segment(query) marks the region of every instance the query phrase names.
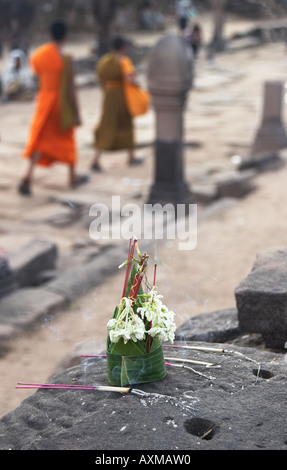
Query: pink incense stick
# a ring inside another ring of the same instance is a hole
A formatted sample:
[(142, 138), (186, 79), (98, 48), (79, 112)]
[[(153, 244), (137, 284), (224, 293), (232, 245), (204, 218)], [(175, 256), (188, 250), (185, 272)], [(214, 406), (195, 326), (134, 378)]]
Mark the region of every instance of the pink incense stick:
[(97, 354), (99, 355), (94, 354), (96, 355), (92, 354), (93, 355), (89, 354), (91, 355), (81, 355), (81, 357), (107, 357), (107, 356), (103, 354)]
[(58, 384), (54, 384), (32, 383), (25, 383), (19, 382), (15, 389), (53, 389), (62, 390), (60, 389), (69, 390), (92, 390), (107, 391), (111, 391), (123, 393), (128, 393), (132, 390), (128, 387), (124, 387), (104, 386), (96, 386), (80, 385)]
[(30, 383), (18, 382), (18, 385), (29, 386), (40, 386), (47, 387), (54, 386), (52, 387), (75, 388), (87, 388), (85, 387), (91, 388), (95, 388), (98, 386), (88, 385), (74, 384), (70, 384), (46, 383)]

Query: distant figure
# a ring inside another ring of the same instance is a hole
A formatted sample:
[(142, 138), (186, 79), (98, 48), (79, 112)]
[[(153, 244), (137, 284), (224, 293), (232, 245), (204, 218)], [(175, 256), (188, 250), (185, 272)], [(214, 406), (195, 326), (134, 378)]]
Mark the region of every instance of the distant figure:
[(163, 18), (161, 14), (155, 12), (152, 3), (148, 1), (144, 1), (142, 7), (141, 6), (140, 17), (140, 27), (141, 27), (145, 30), (159, 30), (163, 29)]
[(25, 52), (20, 49), (15, 49), (10, 52), (7, 66), (4, 70), (2, 74), (1, 79), (2, 97), (3, 101), (8, 101), (13, 99), (24, 98), (32, 98), (35, 86), (32, 73), (27, 63), (27, 58)]
[(187, 33), (186, 40), (188, 44), (192, 48), (194, 57), (195, 58), (197, 57), (199, 50), (202, 44), (202, 35), (200, 26), (197, 24), (195, 24), (192, 29), (189, 35)]
[(133, 84), (137, 85), (135, 69), (130, 59), (125, 55), (126, 43), (125, 39), (121, 37), (115, 37), (112, 43), (112, 51), (101, 58), (97, 66), (96, 72), (104, 93), (103, 98), (103, 107), (101, 119), (95, 131), (95, 145), (96, 153), (90, 170), (101, 171), (100, 158), (102, 151), (110, 151), (123, 149), (127, 149), (128, 153), (128, 164), (131, 165), (142, 163), (142, 160), (135, 158), (134, 151), (134, 139), (133, 118), (128, 108), (125, 95), (124, 86), (124, 80), (128, 80)]
[(189, 11), (191, 7), (191, 1), (189, 0), (177, 0), (176, 8), (179, 30), (182, 35), (184, 34), (186, 29), (188, 25), (189, 17)]
[(87, 176), (76, 176), (75, 169), (77, 158), (74, 134), (74, 127), (81, 124), (74, 85), (73, 63), (70, 57), (63, 55), (62, 48), (66, 38), (67, 30), (65, 23), (58, 21), (51, 24), (50, 31), (52, 40), (38, 48), (31, 59), (31, 66), (38, 76), (40, 89), (38, 94), (35, 113), (30, 130), (30, 134), (24, 155), (29, 161), (28, 170), (18, 189), (21, 194), (30, 196), (32, 175), (36, 164), (48, 167), (53, 164), (58, 163), (66, 164), (69, 169), (69, 184), (74, 187), (87, 181)]

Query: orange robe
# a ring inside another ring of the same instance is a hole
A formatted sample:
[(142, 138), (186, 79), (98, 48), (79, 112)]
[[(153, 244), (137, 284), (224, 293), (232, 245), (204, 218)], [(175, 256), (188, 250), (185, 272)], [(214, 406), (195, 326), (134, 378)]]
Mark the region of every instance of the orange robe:
[(38, 48), (31, 58), (30, 62), (33, 69), (38, 76), (39, 80), (39, 91), (37, 97), (35, 113), (32, 121), (29, 138), (24, 153), (24, 157), (29, 158), (35, 153), (39, 153), (41, 155), (36, 164), (47, 166), (57, 162), (64, 163), (70, 165), (75, 165), (77, 158), (76, 148), (74, 134), (74, 126), (68, 130), (61, 130), (61, 83), (63, 68), (63, 60), (56, 45), (51, 42)]
[(102, 57), (97, 65), (97, 75), (104, 88), (103, 109), (101, 117), (95, 132), (95, 148), (102, 150), (116, 150), (133, 148), (134, 144), (134, 134), (132, 118), (127, 107), (124, 89), (124, 77), (122, 65), (111, 52)]

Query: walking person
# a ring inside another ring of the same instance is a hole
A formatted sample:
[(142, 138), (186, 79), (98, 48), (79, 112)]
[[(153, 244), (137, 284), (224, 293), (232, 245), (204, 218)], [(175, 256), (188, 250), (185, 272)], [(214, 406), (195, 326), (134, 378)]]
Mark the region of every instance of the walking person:
[(176, 9), (179, 31), (181, 35), (184, 35), (187, 27), (188, 27), (189, 17), (189, 12), (191, 7), (191, 3), (190, 0), (177, 0)]
[(31, 58), (30, 63), (39, 80), (39, 89), (34, 117), (31, 125), (29, 138), (23, 156), (29, 160), (26, 174), (19, 186), (18, 190), (23, 195), (30, 195), (33, 174), (36, 165), (48, 167), (56, 163), (66, 164), (68, 168), (68, 182), (71, 187), (75, 187), (87, 181), (87, 176), (77, 175), (75, 169), (77, 158), (76, 146), (74, 133), (75, 127), (81, 123), (74, 83), (73, 63), (71, 57), (63, 54), (63, 48), (67, 35), (67, 27), (64, 22), (56, 21), (50, 27), (51, 41), (39, 47)]
[(28, 68), (27, 59), (25, 52), (19, 49), (13, 49), (9, 54), (9, 58), (8, 63), (6, 67), (3, 71), (1, 78), (2, 100), (4, 102), (15, 99), (33, 98), (34, 87), (34, 83), (33, 76), (29, 67)]
[(141, 159), (135, 157), (134, 140), (133, 116), (129, 109), (126, 97), (125, 88), (126, 81), (138, 87), (135, 69), (133, 63), (125, 54), (126, 46), (126, 40), (119, 36), (113, 39), (111, 52), (103, 56), (98, 63), (96, 71), (103, 91), (103, 106), (101, 118), (95, 130), (95, 155), (91, 167), (91, 171), (101, 171), (100, 158), (103, 151), (109, 151), (127, 149), (127, 165), (135, 165), (143, 162)]
[(195, 24), (192, 29), (190, 33), (191, 34), (187, 34), (186, 39), (187, 44), (192, 48), (193, 54), (194, 59), (198, 58), (197, 57), (202, 44), (202, 37), (201, 28), (199, 24)]

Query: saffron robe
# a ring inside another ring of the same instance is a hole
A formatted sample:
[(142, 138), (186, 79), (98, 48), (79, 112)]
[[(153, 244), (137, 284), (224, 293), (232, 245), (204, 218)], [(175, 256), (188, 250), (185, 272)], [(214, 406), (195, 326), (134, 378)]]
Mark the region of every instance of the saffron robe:
[(101, 58), (97, 66), (96, 70), (98, 78), (102, 84), (104, 90), (102, 114), (98, 125), (95, 131), (95, 147), (100, 150), (110, 150), (131, 149), (134, 145), (134, 139), (133, 120), (127, 106), (124, 88), (124, 77), (126, 73), (130, 73), (134, 70), (132, 63), (129, 58), (125, 57), (119, 62), (112, 53), (108, 53)]
[(39, 79), (39, 90), (36, 101), (36, 107), (30, 130), (30, 134), (28, 140), (24, 153), (24, 157), (29, 158), (35, 153), (41, 154), (36, 164), (47, 166), (57, 162), (71, 165), (75, 165), (77, 158), (76, 147), (74, 133), (74, 126), (66, 130), (62, 130), (61, 119), (61, 98), (62, 76), (64, 69), (64, 62), (56, 45), (52, 42), (39, 47), (30, 59), (31, 66)]

